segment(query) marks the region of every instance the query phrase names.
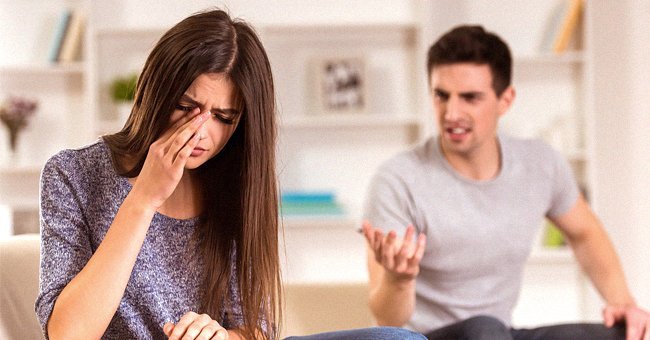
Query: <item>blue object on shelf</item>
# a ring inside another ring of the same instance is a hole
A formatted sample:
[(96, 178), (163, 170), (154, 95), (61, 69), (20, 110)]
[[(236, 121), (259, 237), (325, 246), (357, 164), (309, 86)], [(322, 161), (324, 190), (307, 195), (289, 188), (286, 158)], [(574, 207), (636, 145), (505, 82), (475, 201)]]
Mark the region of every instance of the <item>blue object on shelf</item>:
[(281, 199), (283, 204), (288, 203), (331, 203), (335, 202), (335, 195), (333, 192), (325, 191), (288, 191), (281, 194)]

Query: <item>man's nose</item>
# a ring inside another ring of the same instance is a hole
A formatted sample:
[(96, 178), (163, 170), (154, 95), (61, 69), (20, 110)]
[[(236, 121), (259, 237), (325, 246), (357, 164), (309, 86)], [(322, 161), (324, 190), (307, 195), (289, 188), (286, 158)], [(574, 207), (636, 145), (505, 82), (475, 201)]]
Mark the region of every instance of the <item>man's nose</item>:
[(451, 121), (455, 121), (459, 119), (462, 115), (462, 106), (459, 99), (455, 97), (450, 97), (447, 102), (445, 108), (444, 116), (445, 120)]

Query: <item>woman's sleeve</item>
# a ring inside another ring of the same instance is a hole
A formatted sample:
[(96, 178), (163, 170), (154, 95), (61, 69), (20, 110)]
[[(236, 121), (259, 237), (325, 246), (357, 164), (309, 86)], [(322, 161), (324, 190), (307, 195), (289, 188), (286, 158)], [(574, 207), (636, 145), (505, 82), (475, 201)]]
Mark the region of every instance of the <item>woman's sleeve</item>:
[(236, 257), (231, 257), (231, 267), (230, 280), (228, 284), (228, 298), (229, 300), (226, 304), (226, 309), (223, 318), (223, 327), (228, 329), (241, 328), (244, 323), (244, 319), (241, 304), (241, 295), (239, 291), (236, 264)]
[(40, 212), (41, 246), (39, 292), (35, 305), (36, 313), (45, 335), (50, 316), (57, 298), (64, 288), (86, 264), (92, 255), (88, 225), (87, 221), (84, 216), (83, 202), (78, 183), (79, 179), (74, 170), (74, 166), (61, 152), (47, 162), (41, 175), (40, 200)]
[[(236, 255), (234, 251), (231, 257), (231, 263), (232, 263), (230, 276), (228, 301), (226, 309), (222, 318), (223, 321), (222, 326), (227, 329), (231, 329), (242, 328), (244, 324), (244, 318), (241, 306), (241, 295), (239, 289), (236, 262)], [(264, 310), (260, 316), (260, 327), (265, 332), (269, 339), (271, 338), (275, 325), (269, 323), (265, 318)]]

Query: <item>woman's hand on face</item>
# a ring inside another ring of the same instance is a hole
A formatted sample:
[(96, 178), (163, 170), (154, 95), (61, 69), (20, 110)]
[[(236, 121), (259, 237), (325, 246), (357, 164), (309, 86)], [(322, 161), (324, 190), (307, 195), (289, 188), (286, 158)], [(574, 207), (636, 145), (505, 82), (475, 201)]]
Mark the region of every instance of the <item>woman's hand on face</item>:
[(189, 114), (176, 121), (163, 135), (150, 146), (144, 165), (137, 178), (132, 191), (138, 196), (140, 202), (148, 205), (152, 210), (157, 210), (173, 192), (182, 177), (185, 165), (193, 150), (200, 140), (199, 129), (207, 120), (210, 114), (209, 110), (203, 113), (197, 108)]
[(206, 339), (228, 340), (228, 333), (226, 329), (222, 327), (219, 323), (206, 314), (198, 314), (194, 312), (189, 312), (183, 315), (177, 324), (167, 323), (163, 326), (163, 330), (168, 339), (173, 340)]

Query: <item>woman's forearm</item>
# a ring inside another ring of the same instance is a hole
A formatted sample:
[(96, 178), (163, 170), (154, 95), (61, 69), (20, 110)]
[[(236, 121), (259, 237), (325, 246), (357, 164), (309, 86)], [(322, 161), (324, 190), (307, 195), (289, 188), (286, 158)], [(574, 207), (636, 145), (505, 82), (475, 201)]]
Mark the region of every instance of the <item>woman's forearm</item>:
[(83, 269), (67, 284), (58, 297), (47, 325), (48, 334), (50, 339), (89, 339), (100, 338), (108, 326), (119, 305), (155, 211), (148, 207), (140, 204), (137, 199), (129, 195), (122, 204), (102, 242)]

